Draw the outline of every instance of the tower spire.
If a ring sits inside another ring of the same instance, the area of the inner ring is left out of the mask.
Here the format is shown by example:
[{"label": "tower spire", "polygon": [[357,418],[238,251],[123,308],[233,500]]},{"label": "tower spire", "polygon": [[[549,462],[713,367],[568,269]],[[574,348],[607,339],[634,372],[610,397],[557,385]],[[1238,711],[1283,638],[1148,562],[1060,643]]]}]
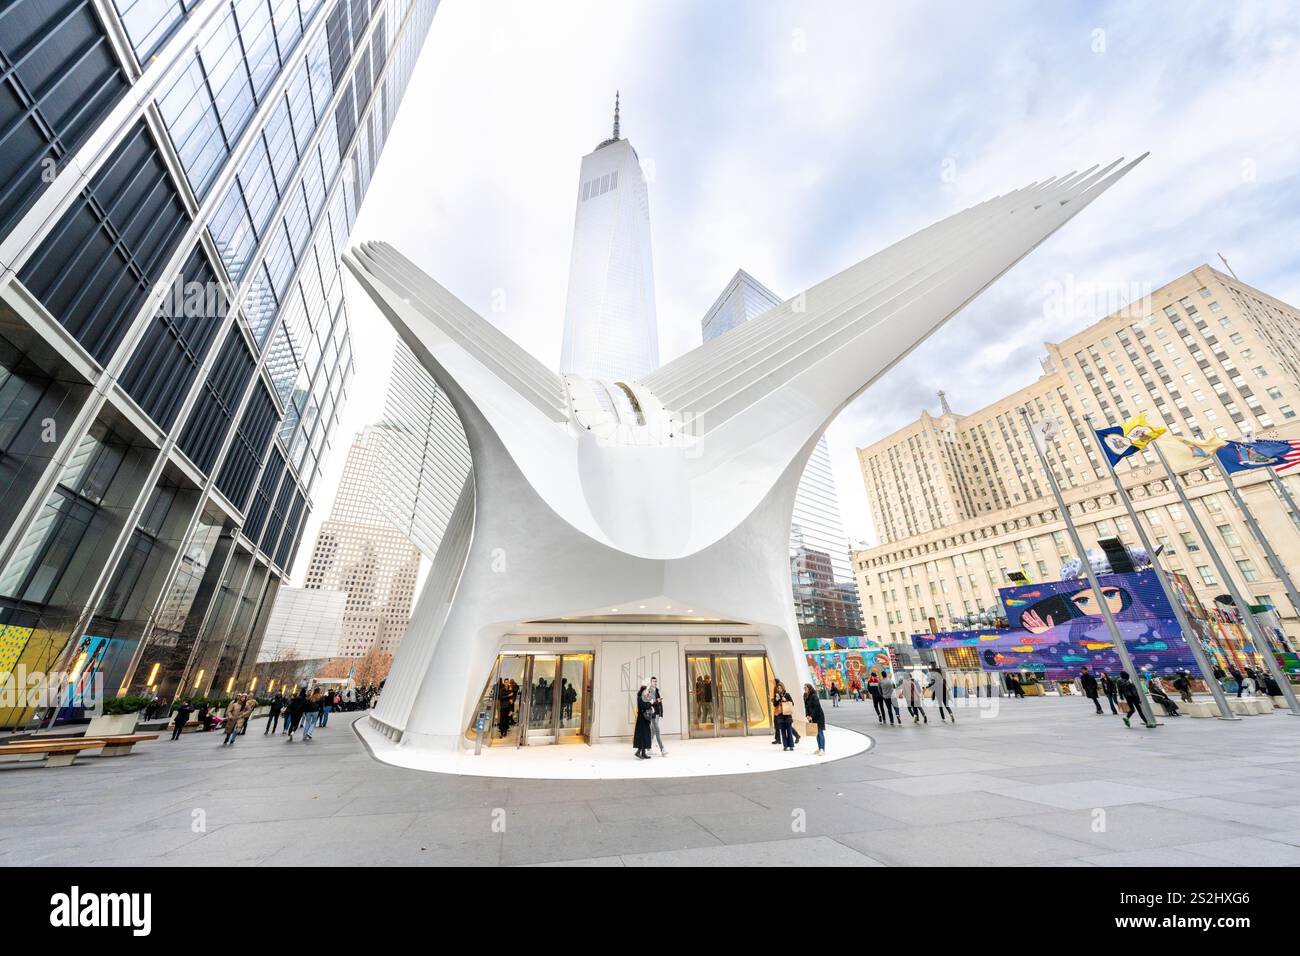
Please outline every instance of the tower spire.
[{"label": "tower spire", "polygon": [[612,139],[617,141],[620,137],[620,107],[619,103],[620,95],[618,90],[616,90]]},{"label": "tower spire", "polygon": [[944,390],[939,390],[938,393],[941,409],[941,415],[945,415],[952,414],[952,410],[947,400],[946,394]]}]

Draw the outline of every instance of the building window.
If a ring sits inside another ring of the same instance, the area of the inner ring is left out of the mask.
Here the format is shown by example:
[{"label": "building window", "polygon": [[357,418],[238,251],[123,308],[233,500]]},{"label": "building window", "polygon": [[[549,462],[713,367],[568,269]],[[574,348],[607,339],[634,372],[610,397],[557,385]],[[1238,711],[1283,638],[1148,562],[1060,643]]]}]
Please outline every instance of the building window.
[{"label": "building window", "polygon": [[18,0],[3,11],[0,35],[0,235],[7,231],[35,201],[53,177],[48,175],[76,151],[127,89],[127,83],[104,34],[90,0],[56,3],[49,0]]},{"label": "building window", "polygon": [[1229,524],[1217,525],[1217,529],[1226,545],[1235,547],[1240,545],[1240,539],[1235,530]]},{"label": "building window", "polygon": [[1218,585],[1218,580],[1209,566],[1197,566],[1197,570],[1203,585],[1209,587]]},{"label": "building window", "polygon": [[190,388],[224,320],[227,306],[216,277],[200,245],[193,252],[179,274],[170,293],[164,296],[161,306],[125,368],[120,381],[126,391],[153,420],[166,430],[170,429]]},{"label": "building window", "polygon": [[210,472],[214,464],[237,408],[254,370],[254,359],[237,330],[232,327],[210,372],[197,403],[190,415],[177,445],[202,472]]},{"label": "building window", "polygon": [[143,121],[125,139],[19,273],[22,281],[44,304],[48,311],[99,361],[106,365],[184,234],[190,222]]},{"label": "building window", "polygon": [[1249,583],[1259,581],[1258,574],[1253,562],[1248,559],[1239,559],[1236,563],[1245,581]]}]

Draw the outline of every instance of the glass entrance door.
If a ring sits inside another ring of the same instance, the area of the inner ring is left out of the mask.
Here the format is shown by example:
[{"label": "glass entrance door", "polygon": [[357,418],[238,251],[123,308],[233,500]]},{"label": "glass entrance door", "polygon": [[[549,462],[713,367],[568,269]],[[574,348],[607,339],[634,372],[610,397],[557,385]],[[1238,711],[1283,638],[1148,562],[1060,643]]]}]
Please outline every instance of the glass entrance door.
[{"label": "glass entrance door", "polygon": [[526,744],[555,743],[556,694],[555,689],[559,658],[554,656],[533,656],[529,658],[531,665],[529,683],[529,716],[526,729]]},{"label": "glass entrance door", "polygon": [[770,700],[772,682],[771,671],[764,654],[700,654],[687,656],[687,672],[689,689],[688,710],[688,729],[691,737],[735,736],[770,732],[773,728]]},{"label": "glass entrance door", "polygon": [[[592,688],[593,654],[568,655],[507,654],[499,656],[483,699],[491,701],[491,721],[486,738],[494,746],[515,746],[587,742],[590,735],[590,705]],[[466,732],[467,740],[476,737],[476,724],[472,723]]]},{"label": "glass entrance door", "polygon": [[527,658],[516,655],[506,655],[500,658],[497,672],[492,719],[492,745],[518,745],[520,741],[520,713],[527,683]]},{"label": "glass entrance door", "polygon": [[560,677],[556,701],[556,739],[560,742],[583,742],[589,738],[589,707],[591,696],[591,681],[593,654],[567,655],[561,657],[559,669]]}]

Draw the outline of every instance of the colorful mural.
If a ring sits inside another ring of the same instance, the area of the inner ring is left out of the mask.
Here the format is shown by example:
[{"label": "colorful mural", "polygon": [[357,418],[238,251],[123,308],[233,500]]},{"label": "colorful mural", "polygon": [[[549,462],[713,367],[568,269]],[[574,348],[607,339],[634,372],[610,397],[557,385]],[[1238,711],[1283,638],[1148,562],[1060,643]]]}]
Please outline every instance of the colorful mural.
[{"label": "colorful mural", "polygon": [[14,625],[0,625],[0,686],[2,686],[13,670],[21,654],[33,632],[33,628]]},{"label": "colorful mural", "polygon": [[1106,600],[1136,666],[1144,672],[1167,675],[1183,668],[1199,674],[1193,655],[1182,636],[1174,614],[1154,573],[1149,570],[1123,574],[1100,575],[1101,595],[1095,595],[1086,580],[1078,579],[1001,588],[1000,593],[1010,627],[1004,630],[916,635],[911,640],[915,647],[978,646],[983,669],[991,671],[1037,671],[1050,680],[1073,678],[1084,665],[1114,673],[1123,669],[1101,613],[1099,601]]},{"label": "colorful mural", "polygon": [[834,683],[846,691],[856,681],[861,685],[873,669],[880,670],[890,667],[888,652],[880,643],[866,637],[851,636],[841,637],[804,639],[807,661],[814,683],[821,688],[828,688]]}]

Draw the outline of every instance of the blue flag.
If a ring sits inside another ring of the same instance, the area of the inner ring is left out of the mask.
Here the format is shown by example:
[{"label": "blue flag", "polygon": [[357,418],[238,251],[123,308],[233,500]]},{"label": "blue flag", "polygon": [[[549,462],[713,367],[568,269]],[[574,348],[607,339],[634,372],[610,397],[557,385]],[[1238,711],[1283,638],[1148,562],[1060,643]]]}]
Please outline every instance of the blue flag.
[{"label": "blue flag", "polygon": [[1148,425],[1144,413],[1139,413],[1126,421],[1121,425],[1099,429],[1095,432],[1104,451],[1113,467],[1126,457],[1145,448],[1148,444],[1166,433],[1166,428]]},{"label": "blue flag", "polygon": [[1095,432],[1106,455],[1112,467],[1116,465],[1127,456],[1134,453],[1137,449],[1125,439],[1123,426],[1112,426],[1103,429],[1099,429]]},{"label": "blue flag", "polygon": [[1280,440],[1258,440],[1250,442],[1229,441],[1216,452],[1220,461],[1229,473],[1254,470],[1262,468],[1273,468],[1280,472],[1290,469],[1300,463],[1300,441]]}]

